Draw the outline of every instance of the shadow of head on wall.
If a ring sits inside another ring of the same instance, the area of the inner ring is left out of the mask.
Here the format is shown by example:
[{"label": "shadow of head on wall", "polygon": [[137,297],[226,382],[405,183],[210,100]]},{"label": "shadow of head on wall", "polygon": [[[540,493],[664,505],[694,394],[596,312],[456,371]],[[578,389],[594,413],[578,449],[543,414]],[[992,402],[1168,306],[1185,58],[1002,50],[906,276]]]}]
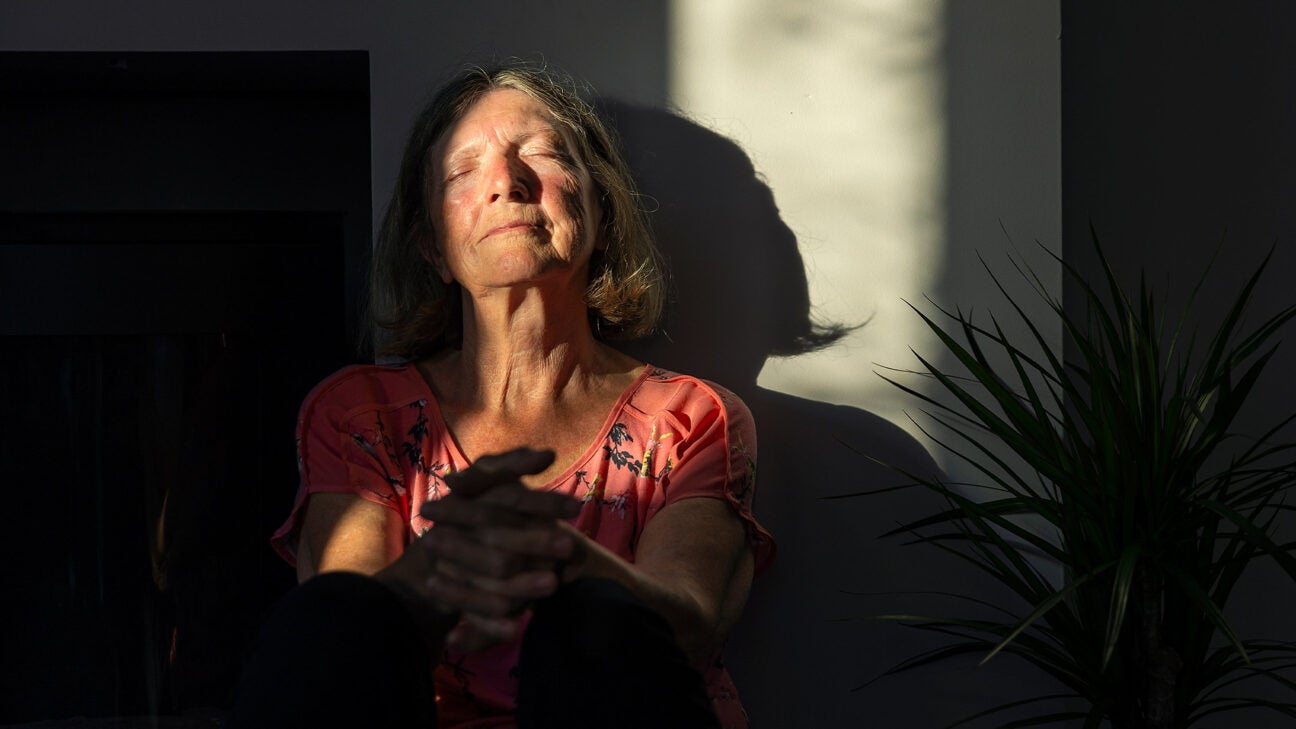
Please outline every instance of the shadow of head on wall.
[{"label": "shadow of head on wall", "polygon": [[799,355],[832,344],[851,330],[847,326],[818,323],[811,318],[807,281],[795,236],[781,218],[770,189],[758,175],[746,153],[733,141],[669,112],[604,99],[600,105],[619,130],[673,284],[661,335],[623,347],[630,353],[652,363],[716,381],[740,393],[752,389],[767,357]]},{"label": "shadow of head on wall", "polygon": [[[627,352],[656,365],[714,380],[738,393],[751,409],[758,425],[760,477],[754,511],[778,543],[778,555],[770,569],[756,580],[744,616],[732,632],[726,655],[754,723],[770,726],[930,726],[967,713],[994,692],[966,679],[933,689],[926,674],[889,680],[880,690],[852,693],[852,689],[930,644],[901,627],[876,621],[834,622],[836,618],[923,609],[910,598],[898,604],[893,596],[933,589],[968,593],[969,586],[938,551],[904,546],[899,538],[877,539],[899,524],[939,510],[940,504],[925,489],[898,489],[879,496],[835,500],[828,497],[908,483],[898,471],[933,476],[938,467],[917,441],[894,424],[866,410],[820,402],[758,387],[755,381],[768,356],[794,356],[833,344],[852,329],[813,320],[805,270],[794,234],[781,218],[771,191],[738,144],[669,112],[605,100],[600,104],[619,130],[674,285],[661,335],[621,347]],[[852,593],[890,593],[893,597],[869,599]],[[860,379],[875,376],[862,369]]]}]

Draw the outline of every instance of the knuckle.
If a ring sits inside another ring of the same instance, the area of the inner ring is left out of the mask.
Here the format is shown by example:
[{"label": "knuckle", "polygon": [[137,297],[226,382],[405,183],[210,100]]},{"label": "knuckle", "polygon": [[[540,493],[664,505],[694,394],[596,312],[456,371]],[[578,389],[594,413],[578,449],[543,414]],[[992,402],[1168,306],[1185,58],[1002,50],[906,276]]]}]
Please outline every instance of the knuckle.
[{"label": "knuckle", "polygon": [[482,502],[497,506],[514,509],[524,500],[527,489],[519,484],[509,483],[502,483],[497,486],[482,496]]},{"label": "knuckle", "polygon": [[486,566],[486,572],[490,577],[499,578],[504,578],[516,572],[516,560],[513,555],[496,551],[492,551],[487,555]]},{"label": "knuckle", "polygon": [[504,597],[492,594],[485,594],[480,597],[477,612],[494,617],[503,617],[509,614],[511,606],[511,601]]},{"label": "knuckle", "polygon": [[485,454],[476,459],[465,473],[472,471],[482,474],[488,475],[498,471],[501,465],[502,457],[500,454]]}]

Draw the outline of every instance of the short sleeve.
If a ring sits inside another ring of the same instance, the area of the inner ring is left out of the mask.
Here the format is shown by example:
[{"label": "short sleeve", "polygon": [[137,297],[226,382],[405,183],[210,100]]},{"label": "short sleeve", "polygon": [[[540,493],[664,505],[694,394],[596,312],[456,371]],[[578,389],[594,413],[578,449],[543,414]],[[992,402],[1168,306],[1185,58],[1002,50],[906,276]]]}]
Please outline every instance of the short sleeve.
[{"label": "short sleeve", "polygon": [[[756,572],[762,572],[772,561],[775,549],[771,536],[756,520],[752,512],[756,481],[757,441],[755,424],[749,409],[737,396],[715,385],[699,383],[700,392],[689,398],[688,404],[675,413],[687,428],[688,434],[674,449],[670,471],[661,477],[661,507],[684,499],[700,497],[720,498],[727,501],[744,524],[755,559]],[[652,508],[648,518],[658,510]]]},{"label": "short sleeve", "polygon": [[355,369],[347,369],[325,380],[307,396],[299,412],[296,434],[297,457],[300,482],[290,516],[271,538],[272,547],[290,564],[296,565],[296,538],[307,497],[315,493],[349,493],[398,511],[403,523],[408,523],[408,499],[399,458],[388,434],[392,427],[392,416],[400,414],[382,404],[381,394]]}]

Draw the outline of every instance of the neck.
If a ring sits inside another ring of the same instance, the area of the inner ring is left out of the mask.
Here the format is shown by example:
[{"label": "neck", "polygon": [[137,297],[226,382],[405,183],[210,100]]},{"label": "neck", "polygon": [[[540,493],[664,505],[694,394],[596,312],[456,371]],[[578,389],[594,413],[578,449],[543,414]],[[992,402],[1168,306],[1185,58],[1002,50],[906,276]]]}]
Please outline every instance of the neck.
[{"label": "neck", "polygon": [[463,294],[463,347],[450,366],[460,394],[474,404],[506,411],[547,404],[559,399],[572,388],[586,387],[590,376],[604,373],[612,364],[607,349],[595,340],[589,326],[587,311],[581,296],[557,296],[538,287]]}]

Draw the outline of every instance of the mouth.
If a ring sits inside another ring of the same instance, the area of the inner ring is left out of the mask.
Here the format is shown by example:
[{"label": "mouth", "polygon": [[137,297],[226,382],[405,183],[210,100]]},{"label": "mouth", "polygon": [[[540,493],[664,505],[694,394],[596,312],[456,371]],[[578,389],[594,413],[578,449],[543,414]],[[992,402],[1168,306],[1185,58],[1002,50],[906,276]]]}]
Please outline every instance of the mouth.
[{"label": "mouth", "polygon": [[516,232],[523,232],[539,229],[539,224],[528,221],[520,220],[499,225],[489,230],[484,237],[489,237],[501,234]]}]

